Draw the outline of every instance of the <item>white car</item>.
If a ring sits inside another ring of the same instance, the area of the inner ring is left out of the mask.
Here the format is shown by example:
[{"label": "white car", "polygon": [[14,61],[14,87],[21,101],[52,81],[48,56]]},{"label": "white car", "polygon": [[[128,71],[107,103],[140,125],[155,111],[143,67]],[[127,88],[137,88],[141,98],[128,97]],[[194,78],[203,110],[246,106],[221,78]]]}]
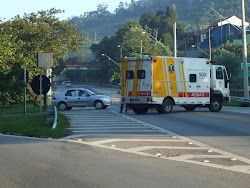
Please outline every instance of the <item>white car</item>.
[{"label": "white car", "polygon": [[108,107],[106,106],[112,105],[112,100],[109,96],[101,95],[97,95],[93,92],[87,89],[81,88],[71,88],[73,89],[69,89],[65,90],[59,94],[53,96],[52,99],[52,105],[54,106],[58,106],[59,110],[63,111],[66,110],[71,110],[73,106],[74,107],[88,107],[93,106],[97,109],[104,109]]},{"label": "white car", "polygon": [[63,84],[61,85],[65,85],[67,87],[71,87],[71,81],[65,81],[61,83]]}]

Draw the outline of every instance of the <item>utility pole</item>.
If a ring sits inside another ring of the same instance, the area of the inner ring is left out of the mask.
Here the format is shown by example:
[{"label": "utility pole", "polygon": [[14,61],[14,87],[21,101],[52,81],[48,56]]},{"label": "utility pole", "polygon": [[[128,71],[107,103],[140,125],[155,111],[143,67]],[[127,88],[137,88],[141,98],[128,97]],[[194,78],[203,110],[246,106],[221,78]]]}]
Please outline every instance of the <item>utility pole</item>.
[{"label": "utility pole", "polygon": [[242,35],[243,51],[243,74],[244,78],[243,76],[244,84],[244,98],[249,98],[249,94],[248,81],[248,76],[247,59],[247,48],[246,35],[245,18],[245,5],[244,0],[242,0]]},{"label": "utility pole", "polygon": [[210,29],[210,25],[209,27],[209,59],[211,62],[211,42]]},{"label": "utility pole", "polygon": [[173,25],[174,41],[174,57],[177,57],[177,48],[176,35],[176,21]]},{"label": "utility pole", "polygon": [[142,55],[142,39],[141,42],[141,47],[140,52],[141,50],[141,57]]}]

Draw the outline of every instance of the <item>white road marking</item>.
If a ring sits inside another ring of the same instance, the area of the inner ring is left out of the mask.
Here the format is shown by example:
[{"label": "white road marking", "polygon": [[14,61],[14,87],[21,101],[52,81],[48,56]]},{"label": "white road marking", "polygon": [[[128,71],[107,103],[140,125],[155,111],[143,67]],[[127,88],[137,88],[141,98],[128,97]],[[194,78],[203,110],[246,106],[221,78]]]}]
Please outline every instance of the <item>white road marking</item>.
[{"label": "white road marking", "polygon": [[[183,156],[179,157],[180,156],[176,157],[161,156],[160,159],[157,155],[154,155],[149,153],[137,151],[132,151],[129,149],[125,149],[114,147],[107,146],[105,145],[97,144],[94,142],[89,142],[73,140],[67,139],[66,141],[75,143],[79,143],[87,145],[94,146],[102,148],[110,149],[123,152],[136,154],[139,155],[149,157],[159,158],[159,159],[172,160],[176,161],[189,163],[211,167],[218,168],[231,171],[244,173],[249,174],[250,174],[250,165],[240,165],[232,166],[230,167],[217,164],[200,162],[198,161],[190,160],[190,158],[194,158],[198,156],[194,155],[188,155],[187,157]],[[247,161],[248,161],[248,164],[250,164],[250,161],[247,159],[237,156],[238,157]],[[221,151],[221,153],[227,153],[225,154],[236,155]],[[228,156],[224,156],[224,158],[228,158]],[[209,157],[211,157],[210,154]],[[221,150],[216,150],[219,151]]]},{"label": "white road marking", "polygon": [[[106,136],[114,136],[118,137],[120,134],[111,135],[113,134],[105,134],[109,130],[99,130],[99,132],[104,134],[88,134],[88,131],[84,132],[84,134],[78,135],[74,135],[61,139],[71,142],[80,143],[92,146],[104,148],[124,152],[131,153],[143,156],[151,157],[155,157],[161,159],[171,160],[189,163],[195,164],[227,170],[249,174],[250,174],[250,160],[246,158],[224,151],[211,147],[207,145],[177,134],[159,127],[153,125],[116,112],[111,112],[136,123],[135,125],[142,125],[145,127],[152,128],[152,130],[148,130],[153,133],[154,131],[163,133],[165,133],[161,135],[151,134],[155,137],[159,137],[159,139],[149,139],[141,138],[132,139],[134,138],[118,139],[119,138],[111,139],[106,139],[94,141],[81,141],[73,140],[73,138],[77,138],[86,136],[91,135],[91,136],[96,135],[97,137]],[[157,155],[148,153],[147,150],[151,150],[153,149],[157,149],[180,150],[187,150],[185,154],[174,156],[166,156],[162,155],[159,158]],[[148,142],[155,142],[156,144],[152,146],[145,145],[137,147],[125,149],[119,147],[115,142]],[[181,142],[192,143],[193,147],[189,147],[167,146],[158,146],[156,142],[172,142],[170,143]],[[209,155],[193,154],[189,154],[188,150],[199,150],[209,153],[208,151],[212,151]],[[212,159],[216,160],[225,160],[234,166],[218,164],[213,163]],[[127,130],[121,131],[121,136],[124,136],[124,131],[132,132]],[[114,147],[104,145],[109,143],[116,146]],[[243,165],[237,165],[237,161],[245,164]],[[232,157],[238,160],[236,161],[231,161]],[[131,134],[131,136],[138,136],[135,134]],[[205,163],[204,161],[209,161],[209,163]],[[150,136],[148,135],[142,135],[145,136]],[[142,130],[139,130],[140,133]],[[96,128],[99,129],[99,127]]]}]

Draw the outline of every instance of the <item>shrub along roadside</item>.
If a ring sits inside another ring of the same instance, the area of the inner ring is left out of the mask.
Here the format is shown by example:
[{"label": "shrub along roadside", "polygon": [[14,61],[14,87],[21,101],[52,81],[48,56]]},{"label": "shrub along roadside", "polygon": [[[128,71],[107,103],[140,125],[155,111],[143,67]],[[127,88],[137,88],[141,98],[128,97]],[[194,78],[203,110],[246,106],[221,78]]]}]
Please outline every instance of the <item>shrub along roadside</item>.
[{"label": "shrub along roadside", "polygon": [[57,128],[55,129],[51,129],[53,128],[47,126],[47,114],[43,112],[43,117],[41,120],[39,112],[35,114],[31,114],[10,116],[0,116],[0,133],[7,134],[25,136],[43,138],[58,138],[66,136],[69,132],[67,128],[70,126],[68,119],[63,115],[62,114],[58,114],[58,121]]}]

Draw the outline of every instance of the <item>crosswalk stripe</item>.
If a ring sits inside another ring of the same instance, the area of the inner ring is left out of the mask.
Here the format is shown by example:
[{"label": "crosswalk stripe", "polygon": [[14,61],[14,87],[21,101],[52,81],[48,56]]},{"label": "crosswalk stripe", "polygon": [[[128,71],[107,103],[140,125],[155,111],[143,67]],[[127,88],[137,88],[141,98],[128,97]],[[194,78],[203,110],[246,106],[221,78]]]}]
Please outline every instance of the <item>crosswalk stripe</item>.
[{"label": "crosswalk stripe", "polygon": [[[128,127],[103,127],[99,128],[101,127],[96,128],[98,127],[92,128],[68,128],[71,130],[99,130],[104,129],[102,130],[109,129],[113,129],[111,130],[120,129],[144,129],[145,131],[145,128],[143,127],[130,127],[126,126]],[[147,128],[150,130],[153,130],[149,128]]]},{"label": "crosswalk stripe", "polygon": [[136,135],[140,134],[145,135],[162,135],[166,133],[144,124],[122,115],[114,113],[110,113],[109,111],[98,111],[98,114],[93,114],[97,111],[83,111],[67,111],[63,113],[69,118],[71,126],[69,129],[72,135],[101,135],[105,134],[116,135]]},{"label": "crosswalk stripe", "polygon": [[[134,131],[132,132],[138,132],[136,133],[141,132],[160,132],[157,130],[116,130],[112,132],[116,132],[111,134],[119,133],[123,133],[130,132]],[[84,131],[78,130],[80,131],[73,131],[73,133],[81,133],[79,132],[84,133],[104,133],[109,132],[110,134],[110,130],[102,130],[88,131]]]}]

